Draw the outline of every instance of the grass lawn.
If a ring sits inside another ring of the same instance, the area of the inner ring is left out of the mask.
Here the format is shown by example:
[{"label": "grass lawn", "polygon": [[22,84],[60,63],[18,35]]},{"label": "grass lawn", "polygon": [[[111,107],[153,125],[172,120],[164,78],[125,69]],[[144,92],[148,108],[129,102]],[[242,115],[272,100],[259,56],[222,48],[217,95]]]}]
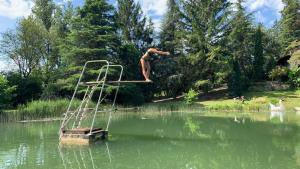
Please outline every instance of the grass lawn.
[{"label": "grass lawn", "polygon": [[237,100],[235,100],[231,98],[226,97],[222,97],[217,99],[209,100],[205,100],[197,101],[197,104],[199,104],[203,106],[208,109],[217,110],[238,110],[242,109],[244,110],[255,111],[268,110],[269,108],[269,103],[278,104],[279,99],[282,98],[284,99],[284,104],[287,111],[294,111],[294,107],[300,107],[300,89],[296,90],[274,91],[252,91],[245,93],[245,102],[243,103]]}]

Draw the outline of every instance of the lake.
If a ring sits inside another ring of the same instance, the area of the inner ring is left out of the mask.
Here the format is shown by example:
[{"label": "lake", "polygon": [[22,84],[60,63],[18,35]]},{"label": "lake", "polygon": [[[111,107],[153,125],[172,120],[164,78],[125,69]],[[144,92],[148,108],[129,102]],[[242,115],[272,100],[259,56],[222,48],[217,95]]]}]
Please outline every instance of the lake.
[{"label": "lake", "polygon": [[[137,113],[119,113],[114,115],[110,127],[108,139],[94,144],[82,146],[59,145],[58,136],[59,122],[9,123],[0,123],[1,136],[0,141],[0,169],[8,169],[12,168],[25,169],[97,169],[101,168],[106,169],[201,169],[294,169],[300,168],[300,135],[298,117],[291,119],[286,118],[282,124],[277,118],[270,120],[263,113],[260,118],[242,117],[234,118],[230,116],[220,116],[197,113],[169,113],[156,115]],[[98,118],[98,125],[102,123]]]}]

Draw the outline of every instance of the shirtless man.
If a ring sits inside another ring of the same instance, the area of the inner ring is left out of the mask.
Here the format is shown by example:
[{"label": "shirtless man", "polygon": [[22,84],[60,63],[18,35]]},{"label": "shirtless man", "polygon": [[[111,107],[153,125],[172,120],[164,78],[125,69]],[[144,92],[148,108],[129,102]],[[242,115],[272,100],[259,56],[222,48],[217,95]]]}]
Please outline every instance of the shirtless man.
[{"label": "shirtless man", "polygon": [[152,55],[159,54],[157,55],[167,56],[171,54],[168,52],[161,51],[156,48],[149,48],[145,54],[141,57],[140,61],[142,68],[142,72],[145,79],[145,81],[150,82],[151,82],[153,81],[149,79],[151,67],[150,66],[150,59],[154,56]]}]

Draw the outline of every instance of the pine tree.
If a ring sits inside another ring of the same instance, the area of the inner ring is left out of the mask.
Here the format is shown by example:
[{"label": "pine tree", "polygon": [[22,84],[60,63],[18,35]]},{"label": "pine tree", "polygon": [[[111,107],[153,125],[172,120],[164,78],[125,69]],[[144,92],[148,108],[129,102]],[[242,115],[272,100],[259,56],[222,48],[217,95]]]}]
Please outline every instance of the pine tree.
[{"label": "pine tree", "polygon": [[115,54],[118,41],[117,41],[115,24],[114,17],[114,10],[113,6],[109,4],[104,0],[87,0],[83,6],[83,7],[78,9],[77,14],[73,19],[70,32],[67,37],[67,41],[65,45],[62,46],[61,51],[65,59],[68,63],[67,64],[79,65],[83,65],[86,61],[91,60],[95,60],[104,59],[112,61],[116,61],[117,59]]},{"label": "pine tree", "polygon": [[299,0],[283,0],[283,2],[285,5],[284,9],[282,11],[281,30],[281,41],[284,48],[286,48],[292,41],[300,39],[300,4]]},{"label": "pine tree", "polygon": [[[229,84],[229,89],[233,89],[232,94],[240,95],[244,90],[246,90],[249,85],[249,80],[244,80],[250,78],[252,74],[252,56],[251,58],[252,48],[251,39],[253,30],[252,29],[250,20],[249,15],[246,14],[245,9],[242,5],[243,0],[237,0],[236,7],[237,11],[234,15],[231,25],[232,30],[229,35],[229,53],[231,53],[231,58],[230,62],[233,68],[230,76],[231,78]],[[242,79],[236,75],[243,77],[244,81],[239,80]],[[236,90],[239,89],[240,91]]]},{"label": "pine tree", "polygon": [[263,38],[262,25],[260,24],[256,29],[256,31],[254,35],[254,53],[253,70],[253,76],[254,80],[255,80],[259,81],[264,79],[265,74],[264,73],[264,69],[263,64],[264,66],[263,46]]},{"label": "pine tree", "polygon": [[182,18],[180,12],[178,4],[179,3],[175,1],[177,0],[168,0],[167,4],[168,8],[165,15],[163,19],[160,35],[160,38],[162,49],[169,51],[174,57],[174,54],[179,55],[180,51],[180,49],[178,49],[178,45],[180,45],[179,36],[178,38],[178,33],[181,27],[180,23]]},{"label": "pine tree", "polygon": [[122,41],[125,43],[132,43],[140,50],[144,50],[152,43],[152,39],[149,43],[148,40],[150,40],[144,37],[150,37],[152,33],[153,35],[153,31],[149,31],[148,26],[152,24],[150,23],[149,22],[147,26],[147,18],[144,16],[139,3],[135,3],[134,0],[118,0],[118,2],[117,17],[116,15],[118,25],[120,29],[121,37]]},{"label": "pine tree", "polygon": [[[224,0],[219,1],[207,0],[201,1],[195,0],[188,0],[186,1],[182,1],[180,8],[184,17],[183,20],[184,29],[180,33],[182,37],[181,43],[182,41],[184,48],[183,53],[188,53],[186,60],[182,62],[182,72],[186,72],[188,79],[184,80],[192,83],[198,80],[205,80],[210,79],[214,84],[216,72],[221,72],[225,64],[226,60],[225,47],[227,36],[229,29],[230,1]],[[189,63],[189,66],[185,65]],[[183,67],[189,67],[187,69]]]},{"label": "pine tree", "polygon": [[49,31],[50,28],[52,24],[53,18],[52,19],[52,14],[53,14],[55,9],[55,5],[53,1],[54,0],[34,0],[35,5],[32,10],[33,14],[39,19],[42,21],[46,29]]}]

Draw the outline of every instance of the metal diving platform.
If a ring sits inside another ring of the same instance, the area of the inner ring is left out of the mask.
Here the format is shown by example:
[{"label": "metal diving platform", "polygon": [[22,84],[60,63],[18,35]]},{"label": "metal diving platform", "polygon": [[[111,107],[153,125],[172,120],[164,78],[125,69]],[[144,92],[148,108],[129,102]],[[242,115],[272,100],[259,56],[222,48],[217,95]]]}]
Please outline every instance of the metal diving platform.
[{"label": "metal diving platform", "polygon": [[[64,118],[61,124],[59,132],[59,137],[60,143],[69,144],[88,144],[100,140],[106,139],[108,135],[108,130],[112,116],[112,112],[116,112],[115,104],[119,90],[120,84],[137,83],[152,83],[145,81],[122,81],[123,70],[123,66],[110,63],[106,60],[93,60],[85,63],[71,99],[66,112],[64,114]],[[104,114],[108,116],[107,119],[101,119],[105,122],[104,127],[95,127],[96,116],[100,114]],[[108,96],[110,96],[112,101],[110,104],[104,103]],[[110,71],[114,71],[118,73],[112,75]],[[96,103],[91,101],[92,99],[97,101]],[[106,89],[110,88],[110,90]]]}]

